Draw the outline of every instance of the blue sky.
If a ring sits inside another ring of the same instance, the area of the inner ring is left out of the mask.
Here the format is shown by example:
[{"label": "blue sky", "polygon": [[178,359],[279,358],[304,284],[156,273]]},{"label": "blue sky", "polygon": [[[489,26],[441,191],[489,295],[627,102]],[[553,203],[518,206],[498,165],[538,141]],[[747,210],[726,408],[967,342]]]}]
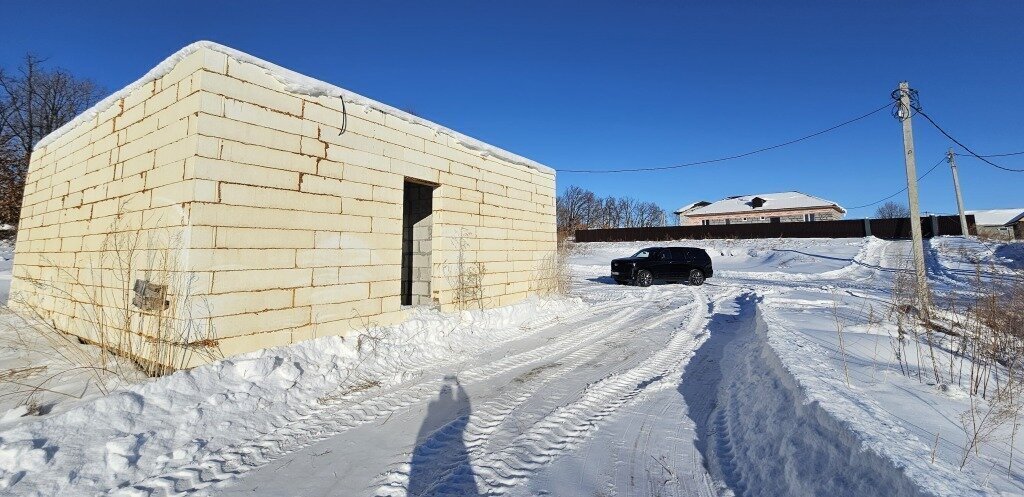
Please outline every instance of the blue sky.
[{"label": "blue sky", "polygon": [[[606,169],[671,165],[739,153],[798,137],[865,113],[885,103],[900,80],[907,80],[919,91],[922,108],[979,154],[1024,151],[1024,3],[931,1],[783,2],[316,2],[107,2],[18,2],[3,7],[7,21],[0,45],[0,64],[9,68],[28,50],[80,75],[92,78],[113,91],[131,82],[168,55],[198,38],[216,41],[417,114],[558,169]],[[794,189],[830,199],[850,207],[874,201],[905,186],[900,125],[885,111],[838,131],[785,148],[726,163],[661,172],[605,175],[562,173],[557,177],[560,190],[574,183],[603,195],[627,195],[657,202],[670,211],[693,200]],[[964,195],[968,209],[1024,206],[1024,174],[1003,172],[970,158],[959,158]],[[955,212],[949,168],[943,165],[921,183],[923,210]],[[914,121],[920,172],[939,161],[950,143],[920,118]],[[993,159],[1009,167],[1024,168],[1024,156]],[[872,208],[850,212],[851,217],[873,213]]]}]

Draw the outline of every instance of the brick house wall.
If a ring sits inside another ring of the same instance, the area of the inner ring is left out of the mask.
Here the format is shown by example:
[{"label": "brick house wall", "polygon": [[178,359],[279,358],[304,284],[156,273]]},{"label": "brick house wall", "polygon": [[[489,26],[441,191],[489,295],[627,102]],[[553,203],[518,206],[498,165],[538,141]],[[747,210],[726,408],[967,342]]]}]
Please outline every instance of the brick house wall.
[{"label": "brick house wall", "polygon": [[781,222],[804,222],[806,214],[814,214],[815,221],[836,220],[842,219],[843,214],[833,208],[823,207],[821,208],[774,210],[755,209],[745,212],[701,215],[687,214],[684,219],[685,225],[701,225],[706,220],[713,225],[726,224],[727,219],[729,224],[739,224],[770,223],[772,217],[779,217]]},{"label": "brick house wall", "polygon": [[999,240],[1010,241],[1022,239],[1022,234],[1024,234],[1024,221],[1008,226],[995,226],[977,225],[976,227],[978,236],[985,238],[995,239]]},{"label": "brick house wall", "polygon": [[[457,277],[470,264],[476,273],[473,306],[506,305],[546,290],[541,269],[555,254],[555,178],[553,172],[465,146],[457,137],[377,106],[348,102],[344,110],[340,98],[294,92],[263,65],[208,43],[187,47],[170,70],[136,88],[33,154],[16,248],[12,294],[13,306],[53,322],[59,329],[96,342],[104,342],[100,316],[126,314],[134,336],[131,354],[160,334],[153,321],[189,332],[174,337],[177,354],[165,361],[187,366],[210,361],[212,355],[190,353],[199,343],[216,349],[216,355],[230,355],[331,334],[344,334],[404,320],[408,311],[401,303],[403,255],[410,256],[414,274],[429,279],[412,284],[415,304],[434,304],[448,311],[465,304],[465,280]],[[131,307],[128,289],[137,278],[164,285],[170,307],[165,316],[148,316]],[[431,185],[429,225],[404,228],[407,182]],[[126,260],[112,245],[115,235],[134,239],[142,248]],[[413,252],[403,253],[403,233],[414,237]]]}]

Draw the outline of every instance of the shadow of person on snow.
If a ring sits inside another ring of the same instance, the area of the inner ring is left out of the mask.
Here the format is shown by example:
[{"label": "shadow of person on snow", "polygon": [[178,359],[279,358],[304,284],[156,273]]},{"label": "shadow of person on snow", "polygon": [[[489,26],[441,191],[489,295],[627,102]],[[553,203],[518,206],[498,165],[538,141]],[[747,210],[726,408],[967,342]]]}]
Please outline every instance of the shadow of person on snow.
[{"label": "shadow of person on snow", "polygon": [[471,403],[468,395],[456,376],[446,376],[437,398],[429,404],[426,416],[420,428],[411,460],[407,493],[408,497],[461,496],[480,496],[464,438],[464,434],[471,412]]}]

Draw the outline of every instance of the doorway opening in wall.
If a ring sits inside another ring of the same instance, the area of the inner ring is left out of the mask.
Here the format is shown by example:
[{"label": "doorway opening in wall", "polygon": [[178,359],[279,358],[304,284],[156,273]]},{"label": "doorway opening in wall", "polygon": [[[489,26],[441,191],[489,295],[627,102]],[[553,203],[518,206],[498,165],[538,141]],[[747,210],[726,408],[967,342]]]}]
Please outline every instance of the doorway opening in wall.
[{"label": "doorway opening in wall", "polygon": [[431,303],[431,262],[432,240],[432,204],[434,185],[407,179],[404,183],[403,194],[403,214],[401,274],[401,305],[406,306],[426,305]]}]

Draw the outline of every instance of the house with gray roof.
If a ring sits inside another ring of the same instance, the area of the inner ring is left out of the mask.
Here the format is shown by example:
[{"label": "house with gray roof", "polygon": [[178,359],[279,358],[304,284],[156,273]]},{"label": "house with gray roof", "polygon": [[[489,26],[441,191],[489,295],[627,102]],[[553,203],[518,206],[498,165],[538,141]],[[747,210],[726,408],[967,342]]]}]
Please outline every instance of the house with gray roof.
[{"label": "house with gray roof", "polygon": [[841,219],[847,211],[836,203],[828,200],[795,191],[733,196],[713,202],[699,202],[685,207],[676,212],[679,217],[680,225],[709,225],[817,221]]},{"label": "house with gray roof", "polygon": [[988,237],[1007,240],[1017,240],[1024,239],[1024,208],[1011,208],[1009,209],[971,210],[966,212],[966,214],[974,215],[978,235],[982,237]]}]

